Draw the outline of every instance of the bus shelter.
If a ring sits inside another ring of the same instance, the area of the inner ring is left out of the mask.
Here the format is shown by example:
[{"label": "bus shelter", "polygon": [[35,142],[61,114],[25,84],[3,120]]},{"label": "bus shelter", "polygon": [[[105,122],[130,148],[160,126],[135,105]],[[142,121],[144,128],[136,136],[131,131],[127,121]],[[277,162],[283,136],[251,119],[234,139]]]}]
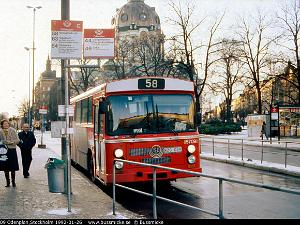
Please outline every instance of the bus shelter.
[{"label": "bus shelter", "polygon": [[266,124],[266,135],[269,136],[270,136],[270,115],[266,114],[249,114],[246,119],[247,120],[248,136],[249,137],[251,137],[260,138],[263,124],[264,121]]}]

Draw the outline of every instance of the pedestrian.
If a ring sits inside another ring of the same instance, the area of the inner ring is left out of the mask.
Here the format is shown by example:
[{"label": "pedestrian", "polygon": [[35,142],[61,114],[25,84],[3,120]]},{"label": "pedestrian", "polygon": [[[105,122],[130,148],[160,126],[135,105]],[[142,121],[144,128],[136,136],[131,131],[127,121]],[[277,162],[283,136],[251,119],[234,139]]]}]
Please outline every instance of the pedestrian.
[{"label": "pedestrian", "polygon": [[19,142],[19,139],[17,133],[15,129],[11,127],[8,120],[5,119],[1,121],[0,138],[0,140],[6,145],[8,149],[7,154],[7,160],[6,167],[4,170],[6,180],[6,184],[7,183],[5,187],[9,187],[10,185],[10,181],[9,172],[11,172],[11,176],[12,184],[13,187],[16,187],[15,178],[15,171],[19,171],[18,159],[16,150],[16,146]]},{"label": "pedestrian", "polygon": [[33,132],[29,130],[29,125],[28,123],[24,123],[22,127],[22,131],[18,133],[19,139],[20,139],[20,143],[17,145],[20,147],[21,151],[22,162],[23,170],[23,174],[24,178],[28,178],[30,176],[29,171],[30,166],[32,161],[32,149],[35,145],[36,143],[36,139]]},{"label": "pedestrian", "polygon": [[241,120],[242,125],[242,129],[244,129],[245,123],[244,119]]},{"label": "pedestrian", "polygon": [[268,140],[268,136],[266,130],[267,130],[266,123],[263,121],[261,132],[261,137],[263,141],[263,135],[265,135],[267,140]]}]

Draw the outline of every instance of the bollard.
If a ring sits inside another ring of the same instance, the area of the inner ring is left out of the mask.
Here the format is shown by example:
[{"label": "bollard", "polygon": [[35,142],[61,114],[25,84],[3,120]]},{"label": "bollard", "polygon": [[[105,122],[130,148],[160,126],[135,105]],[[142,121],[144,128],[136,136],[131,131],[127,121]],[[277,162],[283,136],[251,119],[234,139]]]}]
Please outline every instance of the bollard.
[{"label": "bollard", "polygon": [[220,219],[224,219],[223,210],[223,183],[222,181],[224,180],[220,179],[219,180],[219,217]]},{"label": "bollard", "polygon": [[243,138],[242,140],[242,162],[243,160]]},{"label": "bollard", "polygon": [[285,169],[287,166],[287,142],[286,142],[285,155]]},{"label": "bollard", "polygon": [[213,139],[213,157],[214,155],[214,137]]},{"label": "bollard", "polygon": [[262,146],[261,150],[262,148],[261,161],[261,165],[263,161],[263,139],[262,141]]},{"label": "bollard", "polygon": [[228,158],[230,158],[230,139],[228,139]]}]

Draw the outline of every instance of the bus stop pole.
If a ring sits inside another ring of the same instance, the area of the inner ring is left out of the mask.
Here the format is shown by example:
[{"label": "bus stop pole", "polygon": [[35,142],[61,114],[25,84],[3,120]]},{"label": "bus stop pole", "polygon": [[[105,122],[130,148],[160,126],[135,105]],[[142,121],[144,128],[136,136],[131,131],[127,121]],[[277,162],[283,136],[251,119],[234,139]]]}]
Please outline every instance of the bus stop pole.
[{"label": "bus stop pole", "polygon": [[[68,112],[69,98],[68,89],[69,91],[68,83],[69,83],[68,79],[68,75],[66,72],[66,64],[68,64],[68,60],[61,60],[61,93],[62,97],[61,103],[65,102],[65,116],[66,116],[65,120],[66,122],[65,131],[61,139],[61,151],[62,159],[67,162],[67,168],[65,168],[64,177],[64,184],[65,194],[67,191],[68,197],[68,212],[71,212],[70,195],[71,188],[70,169],[70,159],[68,130],[69,126],[69,117]],[[61,20],[70,20],[70,0],[61,0]]]},{"label": "bus stop pole", "polygon": [[69,95],[68,91],[69,87],[68,82],[69,84],[69,73],[66,73],[65,76],[65,107],[66,123],[66,127],[65,131],[66,137],[66,144],[67,162],[67,185],[68,203],[68,212],[71,212],[71,161],[70,156],[69,137],[69,126],[70,122],[69,111]]}]

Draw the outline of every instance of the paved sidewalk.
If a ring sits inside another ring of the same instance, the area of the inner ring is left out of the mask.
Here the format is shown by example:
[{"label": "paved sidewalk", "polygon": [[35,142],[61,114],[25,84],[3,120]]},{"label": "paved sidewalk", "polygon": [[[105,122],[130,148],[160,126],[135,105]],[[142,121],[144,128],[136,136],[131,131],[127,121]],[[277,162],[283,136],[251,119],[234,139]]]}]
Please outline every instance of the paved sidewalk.
[{"label": "paved sidewalk", "polygon": [[39,149],[35,147],[33,150],[33,157],[32,166],[30,169],[30,178],[26,179],[22,177],[22,168],[20,152],[18,148],[18,156],[20,169],[16,174],[16,188],[11,187],[5,188],[5,180],[4,173],[0,171],[0,218],[3,219],[85,219],[122,219],[143,218],[143,217],[127,210],[117,203],[116,208],[117,216],[112,215],[112,198],[105,193],[98,187],[91,182],[83,175],[78,171],[72,167],[72,195],[71,206],[72,210],[69,214],[67,211],[68,206],[67,195],[58,193],[51,193],[48,191],[47,170],[43,167],[49,157],[54,157],[59,158],[55,152],[50,149]]}]

